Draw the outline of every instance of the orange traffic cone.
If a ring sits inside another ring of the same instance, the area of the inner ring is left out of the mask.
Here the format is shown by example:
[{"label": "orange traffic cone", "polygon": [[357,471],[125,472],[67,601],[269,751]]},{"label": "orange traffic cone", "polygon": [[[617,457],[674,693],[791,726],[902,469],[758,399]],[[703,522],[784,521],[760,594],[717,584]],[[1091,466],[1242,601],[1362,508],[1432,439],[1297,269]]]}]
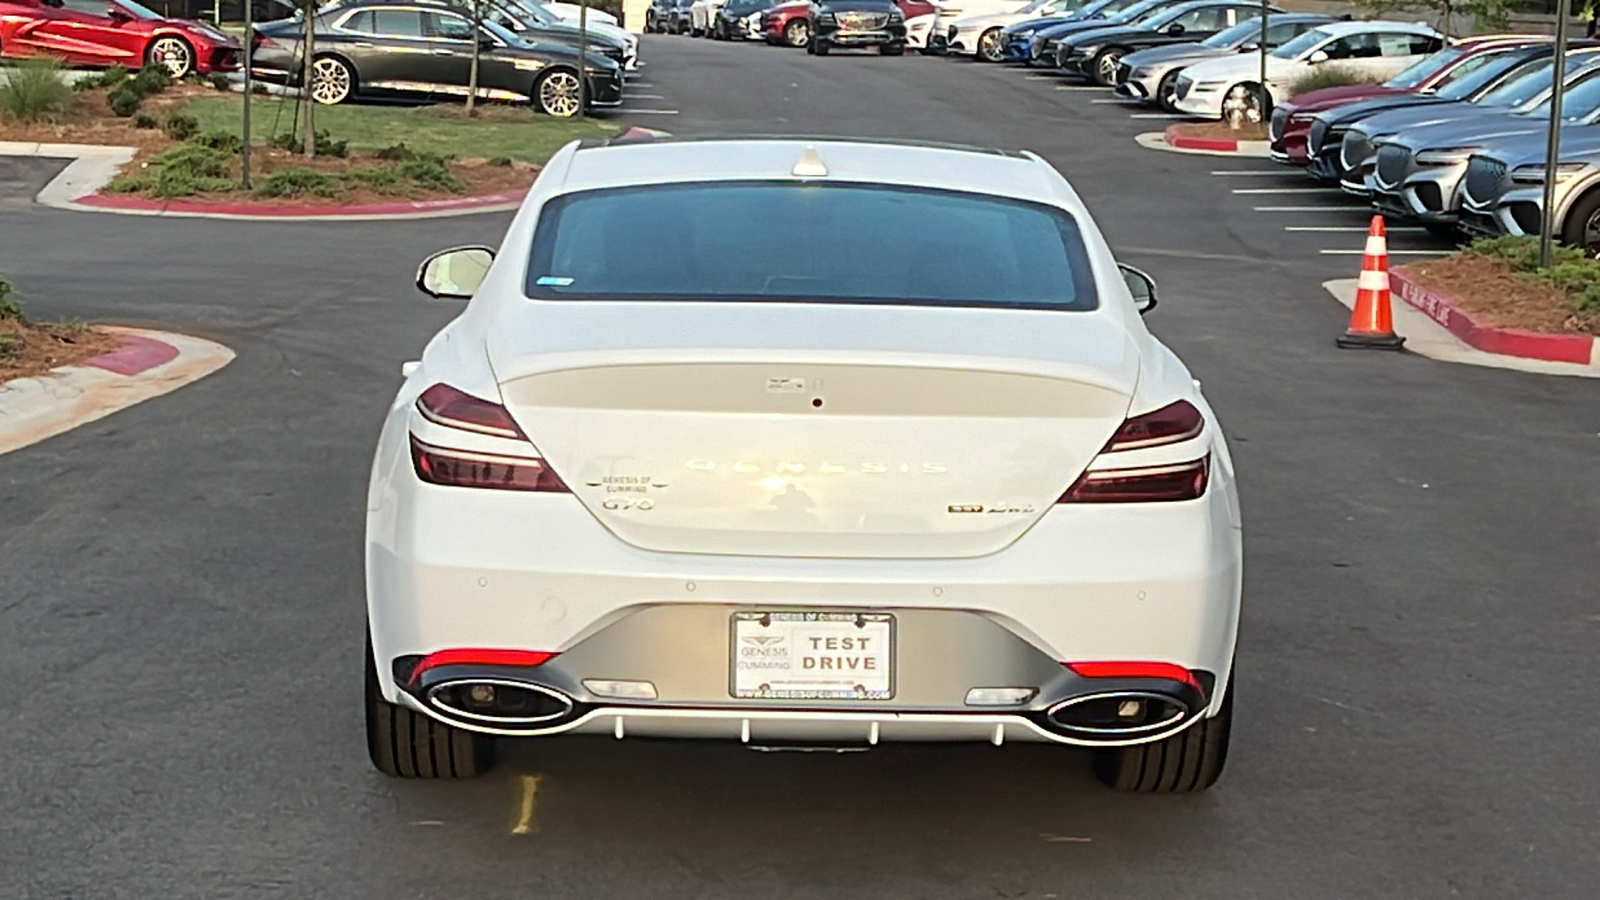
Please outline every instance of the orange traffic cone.
[{"label": "orange traffic cone", "polygon": [[1399,350],[1405,341],[1393,331],[1384,218],[1380,215],[1374,215],[1369,228],[1355,302],[1347,331],[1336,340],[1338,347],[1346,348]]}]

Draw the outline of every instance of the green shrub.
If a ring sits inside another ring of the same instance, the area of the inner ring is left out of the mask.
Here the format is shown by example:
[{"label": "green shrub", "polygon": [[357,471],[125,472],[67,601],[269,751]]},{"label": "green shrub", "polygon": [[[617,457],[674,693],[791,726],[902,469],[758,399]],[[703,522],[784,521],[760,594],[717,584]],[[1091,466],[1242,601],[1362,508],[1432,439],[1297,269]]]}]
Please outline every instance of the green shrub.
[{"label": "green shrub", "polygon": [[213,149],[230,155],[239,153],[242,145],[241,139],[238,135],[225,131],[214,130],[195,135],[188,139],[189,143]]},{"label": "green shrub", "polygon": [[23,315],[20,305],[13,295],[14,291],[12,284],[0,274],[0,320],[23,320]]},{"label": "green shrub", "polygon": [[125,118],[133,116],[140,108],[144,95],[135,88],[132,81],[128,81],[110,91],[106,98],[107,104],[115,115]]},{"label": "green shrub", "polygon": [[[332,141],[329,131],[316,131],[314,142],[316,155],[344,158],[348,153],[348,141]],[[272,137],[268,142],[272,146],[292,152],[297,152],[303,149],[303,139],[292,133],[282,133]]]},{"label": "green shrub", "polygon": [[147,64],[132,78],[132,83],[142,96],[146,96],[161,93],[173,82],[166,69],[156,64]]},{"label": "green shrub", "polygon": [[394,167],[397,175],[410,181],[419,186],[459,193],[464,192],[465,184],[446,167],[444,163],[435,159],[413,159],[397,163]]},{"label": "green shrub", "polygon": [[147,188],[150,184],[144,178],[135,176],[120,176],[109,182],[103,190],[112,193],[137,193]]},{"label": "green shrub", "polygon": [[368,166],[349,170],[341,175],[346,182],[364,186],[380,193],[398,193],[403,186],[403,178],[394,166]]},{"label": "green shrub", "polygon": [[129,78],[129,71],[121,65],[114,65],[99,73],[78,79],[73,85],[74,90],[81,91],[102,88],[113,88],[121,84]]},{"label": "green shrub", "polygon": [[227,76],[217,73],[213,73],[207,79],[209,83],[215,90],[222,91],[228,91],[231,87],[231,83]]},{"label": "green shrub", "polygon": [[0,118],[23,122],[31,122],[52,120],[69,109],[73,101],[73,90],[61,80],[62,67],[59,61],[48,59],[22,61],[10,70],[8,81],[0,86]]},{"label": "green shrub", "polygon": [[1467,245],[1464,252],[1503,261],[1514,271],[1525,277],[1550,283],[1568,294],[1576,312],[1600,312],[1600,261],[1590,257],[1584,249],[1553,243],[1551,250],[1551,267],[1539,267],[1538,238],[1529,236],[1503,236],[1475,239]]},{"label": "green shrub", "polygon": [[1288,93],[1290,97],[1318,89],[1378,82],[1384,79],[1349,68],[1330,63],[1319,66],[1294,81],[1289,88]]},{"label": "green shrub", "polygon": [[163,132],[174,141],[186,141],[195,136],[199,130],[199,122],[195,117],[179,113],[173,113],[168,115],[163,125]]},{"label": "green shrub", "polygon": [[214,177],[222,177],[227,175],[229,170],[229,160],[224,154],[215,149],[194,144],[184,144],[167,151],[151,161],[151,166],[159,166],[164,170],[181,170],[197,176]]},{"label": "green shrub", "polygon": [[139,113],[134,118],[134,127],[141,129],[154,129],[158,128],[160,123],[153,117],[147,114]]},{"label": "green shrub", "polygon": [[338,187],[336,181],[326,174],[309,168],[297,167],[278,171],[268,176],[259,183],[254,192],[259,197],[291,197],[306,192],[322,197],[332,197],[337,195]]}]

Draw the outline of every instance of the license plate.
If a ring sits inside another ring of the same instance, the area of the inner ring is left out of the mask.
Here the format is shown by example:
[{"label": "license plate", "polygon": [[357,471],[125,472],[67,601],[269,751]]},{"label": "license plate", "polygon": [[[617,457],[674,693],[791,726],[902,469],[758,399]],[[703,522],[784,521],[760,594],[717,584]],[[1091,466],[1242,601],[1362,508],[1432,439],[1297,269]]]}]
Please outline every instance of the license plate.
[{"label": "license plate", "polygon": [[740,612],[732,617],[730,660],[732,695],[736,698],[794,700],[885,700],[893,698],[894,617],[890,614],[841,612]]}]

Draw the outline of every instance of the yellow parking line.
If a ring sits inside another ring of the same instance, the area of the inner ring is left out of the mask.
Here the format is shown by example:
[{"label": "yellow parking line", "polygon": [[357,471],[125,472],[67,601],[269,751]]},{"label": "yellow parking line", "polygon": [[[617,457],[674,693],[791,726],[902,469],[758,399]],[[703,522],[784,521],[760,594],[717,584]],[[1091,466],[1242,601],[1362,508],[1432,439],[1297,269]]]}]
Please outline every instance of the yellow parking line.
[{"label": "yellow parking line", "polygon": [[518,820],[512,829],[512,835],[524,835],[537,831],[537,825],[534,819],[535,805],[538,786],[540,780],[538,776],[524,775],[520,779],[522,790]]}]

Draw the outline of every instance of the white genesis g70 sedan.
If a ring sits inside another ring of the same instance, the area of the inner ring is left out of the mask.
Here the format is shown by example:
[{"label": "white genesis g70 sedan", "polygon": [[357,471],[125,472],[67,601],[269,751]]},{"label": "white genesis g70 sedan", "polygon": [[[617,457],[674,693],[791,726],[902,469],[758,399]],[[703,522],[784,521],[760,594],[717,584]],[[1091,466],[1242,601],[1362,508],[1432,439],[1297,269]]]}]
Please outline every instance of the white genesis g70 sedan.
[{"label": "white genesis g70 sedan", "polygon": [[1213,784],[1225,763],[1241,582],[1241,522],[1232,464],[1218,423],[1187,369],[1141,322],[1156,293],[1144,273],[1118,264],[1080,199],[1057,171],[1033,154],[877,141],[744,138],[569,144],[545,166],[498,248],[456,247],[424,262],[417,283],[430,295],[471,299],[407,370],[376,449],[367,508],[367,729],[374,765],[396,777],[464,777],[490,766],[496,739],[587,734],[736,740],[755,746],[868,746],[887,741],[1041,742],[1090,748],[1099,778],[1123,790],[1194,791]]}]

